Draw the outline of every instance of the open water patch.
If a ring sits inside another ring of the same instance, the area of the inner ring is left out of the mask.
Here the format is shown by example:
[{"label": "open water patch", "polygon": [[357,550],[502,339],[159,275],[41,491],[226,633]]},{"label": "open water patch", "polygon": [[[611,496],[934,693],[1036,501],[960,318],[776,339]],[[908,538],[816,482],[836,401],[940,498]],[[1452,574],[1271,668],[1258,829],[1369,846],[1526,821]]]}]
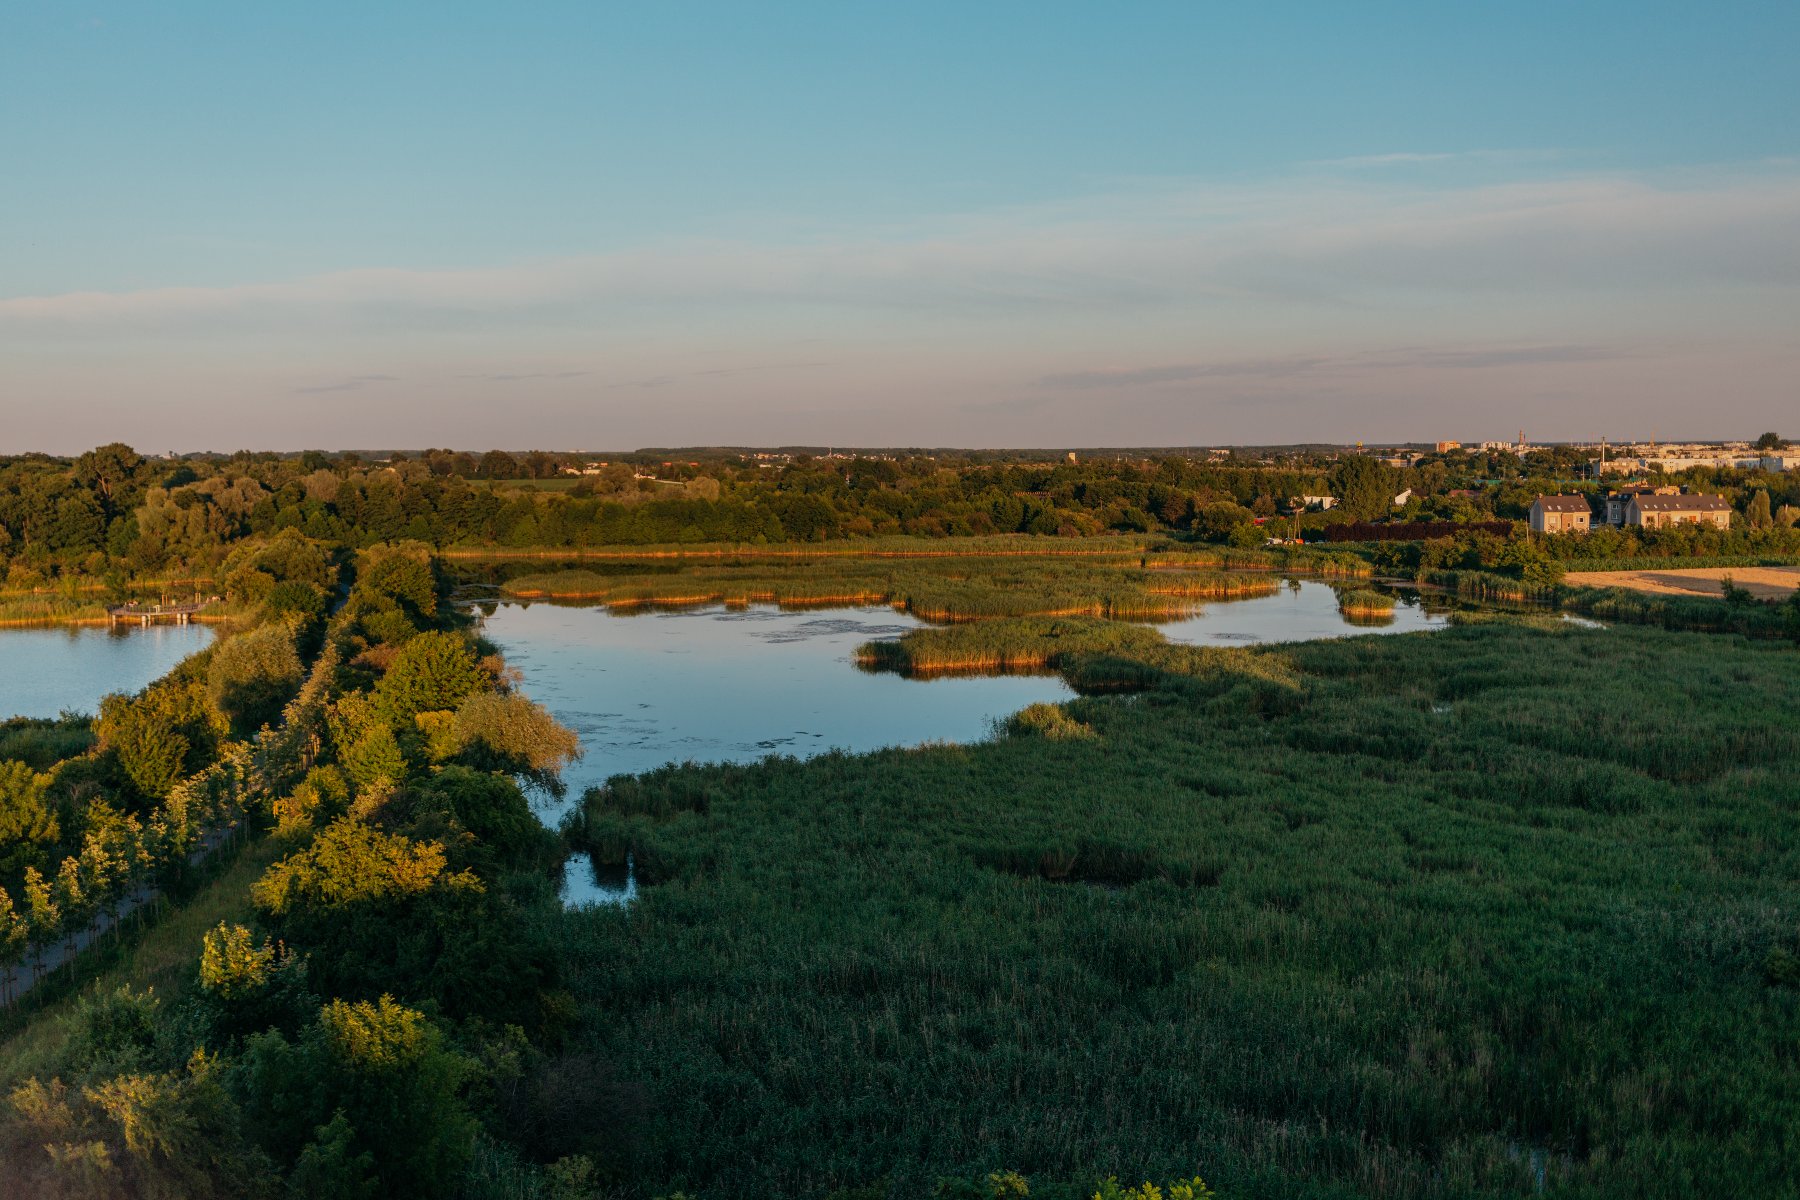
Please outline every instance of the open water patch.
[{"label": "open water patch", "polygon": [[1338,607],[1337,589],[1330,584],[1311,580],[1289,579],[1286,586],[1269,595],[1239,599],[1206,601],[1197,615],[1157,626],[1168,641],[1199,645],[1241,645],[1286,643],[1369,634],[1405,633],[1442,628],[1449,621],[1445,614],[1428,612],[1417,593],[1398,592],[1392,617],[1348,618]]}]

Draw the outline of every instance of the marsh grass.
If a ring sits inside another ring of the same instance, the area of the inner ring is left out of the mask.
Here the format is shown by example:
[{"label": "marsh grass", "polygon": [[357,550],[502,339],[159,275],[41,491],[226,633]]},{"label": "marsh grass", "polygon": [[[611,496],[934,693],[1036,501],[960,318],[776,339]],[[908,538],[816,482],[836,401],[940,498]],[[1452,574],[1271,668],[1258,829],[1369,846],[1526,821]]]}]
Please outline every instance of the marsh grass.
[{"label": "marsh grass", "polygon": [[1374,620],[1384,623],[1394,617],[1395,599],[1391,594],[1365,589],[1346,589],[1338,591],[1337,598],[1340,611],[1351,621],[1364,620]]},{"label": "marsh grass", "polygon": [[792,609],[884,604],[937,624],[1021,617],[1085,617],[1129,621],[1177,620],[1195,613],[1200,602],[1270,594],[1279,587],[1279,579],[1259,574],[1146,568],[1129,556],[1108,561],[1077,561],[958,557],[929,563],[823,559],[773,568],[758,562],[696,563],[676,573],[639,574],[574,569],[517,577],[500,586],[509,597],[601,604],[616,612],[677,609],[719,604],[734,608],[766,603]]},{"label": "marsh grass", "polygon": [[1052,739],[1016,729],[983,744],[666,770],[591,792],[568,833],[575,844],[634,856],[646,886],[633,909],[567,914],[565,967],[586,1011],[572,1038],[642,1087],[657,1117],[621,1172],[713,1195],[817,1196],[887,1180],[882,1196],[929,1195],[934,1177],[1016,1169],[1053,1178],[1201,1174],[1233,1200],[1372,1197],[1781,1195],[1791,1186],[1791,1132],[1800,1121],[1788,1048],[1800,1041],[1800,994],[1767,972],[1773,950],[1800,950],[1793,779],[1800,775],[1800,676],[1791,646],[1630,626],[1580,630],[1498,618],[1420,636],[1343,639],[1245,651],[1168,646],[1154,630],[1073,620],[981,623],[911,635],[988,642],[1007,660],[1034,636],[1063,647],[1040,656],[1071,676],[1136,670],[1136,694],[1079,698],[1065,712],[1093,735]]},{"label": "marsh grass", "polygon": [[88,596],[74,596],[55,594],[16,594],[0,598],[0,627],[26,627],[52,625],[105,625],[108,619],[106,606],[101,600]]},{"label": "marsh grass", "polygon": [[574,561],[586,558],[615,561],[648,560],[711,560],[800,562],[840,559],[936,559],[982,557],[1013,557],[1049,560],[1091,557],[1130,557],[1163,550],[1176,544],[1170,538],[1117,535],[1069,538],[1022,535],[951,538],[888,537],[809,543],[695,543],[585,549],[558,547],[516,549],[455,548],[438,552],[446,559],[515,560],[544,559]]},{"label": "marsh grass", "polygon": [[1149,551],[1145,555],[1141,564],[1147,567],[1215,567],[1235,571],[1266,571],[1323,578],[1369,578],[1373,573],[1372,565],[1365,559],[1349,552],[1319,550],[1306,547],[1280,547],[1239,549],[1217,546],[1202,546]]}]

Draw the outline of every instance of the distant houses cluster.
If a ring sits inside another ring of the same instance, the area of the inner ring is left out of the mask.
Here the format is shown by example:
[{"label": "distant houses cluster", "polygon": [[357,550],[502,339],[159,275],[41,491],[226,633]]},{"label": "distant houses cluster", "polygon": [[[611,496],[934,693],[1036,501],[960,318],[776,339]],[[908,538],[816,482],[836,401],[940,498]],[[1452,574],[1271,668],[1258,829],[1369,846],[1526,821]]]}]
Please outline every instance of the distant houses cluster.
[{"label": "distant houses cluster", "polygon": [[[1643,488],[1610,492],[1605,498],[1602,516],[1607,525],[1655,529],[1683,525],[1711,525],[1722,529],[1730,526],[1732,507],[1722,496],[1684,492],[1672,487]],[[1537,496],[1530,510],[1530,529],[1545,533],[1588,533],[1595,514],[1586,497],[1579,494]]]}]

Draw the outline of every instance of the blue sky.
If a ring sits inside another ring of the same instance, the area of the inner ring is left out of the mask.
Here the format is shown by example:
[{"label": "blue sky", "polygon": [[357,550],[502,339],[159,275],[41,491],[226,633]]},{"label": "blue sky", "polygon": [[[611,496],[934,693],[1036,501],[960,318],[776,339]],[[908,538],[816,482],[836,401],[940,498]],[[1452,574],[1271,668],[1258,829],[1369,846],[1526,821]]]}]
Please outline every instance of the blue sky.
[{"label": "blue sky", "polygon": [[148,449],[422,444],[609,447],[696,442],[1059,445],[1414,438],[1753,435],[1800,410],[1800,5],[1790,4],[366,4],[85,3],[6,0],[0,17],[0,450],[73,449],[117,435]]}]

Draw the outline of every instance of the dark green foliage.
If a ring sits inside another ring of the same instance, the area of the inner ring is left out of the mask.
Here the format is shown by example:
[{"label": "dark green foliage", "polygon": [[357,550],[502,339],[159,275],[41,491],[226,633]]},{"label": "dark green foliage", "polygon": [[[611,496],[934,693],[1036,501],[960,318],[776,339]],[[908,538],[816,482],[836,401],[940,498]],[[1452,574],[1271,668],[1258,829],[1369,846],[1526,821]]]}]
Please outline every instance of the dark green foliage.
[{"label": "dark green foliage", "polygon": [[295,628],[283,621],[271,621],[244,633],[224,639],[213,648],[208,669],[208,689],[213,702],[240,733],[251,733],[261,726],[278,722],[283,708],[297,690],[304,674],[295,639]]},{"label": "dark green foliage", "polygon": [[427,632],[406,641],[374,691],[377,708],[393,723],[404,728],[420,713],[453,710],[468,696],[492,684],[492,679],[479,666],[466,638],[461,633]]},{"label": "dark green foliage", "polygon": [[1540,1168],[1553,1194],[1589,1197],[1781,1195],[1791,1181],[1785,1148],[1799,1115],[1784,1049],[1800,1038],[1800,1007],[1786,967],[1799,917],[1787,882],[1800,874],[1791,782],[1800,771],[1800,673],[1788,646],[1636,628],[1544,630],[1494,622],[1434,633],[1197,656],[1159,650],[1145,663],[1148,691],[1080,701],[1072,712],[1095,735],[665,771],[597,791],[570,836],[599,855],[630,848],[644,889],[634,909],[568,915],[569,986],[588,1009],[579,1042],[642,1087],[653,1118],[626,1169],[637,1178],[689,1180],[700,1195],[816,1195],[888,1177],[895,1195],[927,1194],[934,1178],[1017,1168],[1033,1178],[1187,1178],[1197,1170],[1227,1197],[1530,1195]]},{"label": "dark green foliage", "polygon": [[28,866],[43,871],[49,868],[49,851],[56,843],[61,831],[57,815],[46,797],[52,778],[34,771],[26,762],[0,759],[0,880],[10,886]]},{"label": "dark green foliage", "polygon": [[249,1039],[240,1069],[239,1084],[251,1130],[278,1163],[296,1163],[297,1195],[338,1195],[333,1186],[367,1194],[365,1180],[375,1182],[374,1194],[399,1200],[447,1195],[472,1150],[475,1126],[458,1096],[471,1064],[445,1045],[441,1033],[424,1015],[383,997],[371,1002],[327,1004],[311,1027],[295,1042],[273,1032]]},{"label": "dark green foliage", "polygon": [[15,717],[0,722],[0,761],[11,760],[23,762],[39,771],[47,770],[58,763],[86,753],[93,745],[95,737],[90,719],[82,715],[66,713],[58,718],[46,719]]},{"label": "dark green foliage", "polygon": [[287,1194],[295,1200],[375,1200],[380,1195],[381,1181],[375,1174],[375,1157],[371,1151],[357,1149],[355,1135],[342,1108],[336,1110],[331,1121],[315,1129],[313,1139],[302,1151],[287,1179]]},{"label": "dark green foliage", "polygon": [[[203,683],[182,680],[178,671],[134,698],[114,694],[103,699],[96,729],[102,749],[112,751],[129,782],[143,797],[163,799],[177,781],[199,770],[212,758],[227,727]],[[202,656],[193,656],[182,665],[186,666]]]},{"label": "dark green foliage", "polygon": [[427,620],[435,616],[437,608],[437,589],[428,560],[424,556],[402,552],[395,552],[378,557],[359,577],[357,587],[359,592],[372,596],[383,596],[397,602],[416,621]]},{"label": "dark green foliage", "polygon": [[474,839],[477,866],[487,872],[499,867],[546,866],[553,862],[558,840],[533,813],[518,785],[509,777],[451,765],[429,777],[416,788],[413,800],[415,824],[427,813],[440,815],[452,828],[464,831]]}]

